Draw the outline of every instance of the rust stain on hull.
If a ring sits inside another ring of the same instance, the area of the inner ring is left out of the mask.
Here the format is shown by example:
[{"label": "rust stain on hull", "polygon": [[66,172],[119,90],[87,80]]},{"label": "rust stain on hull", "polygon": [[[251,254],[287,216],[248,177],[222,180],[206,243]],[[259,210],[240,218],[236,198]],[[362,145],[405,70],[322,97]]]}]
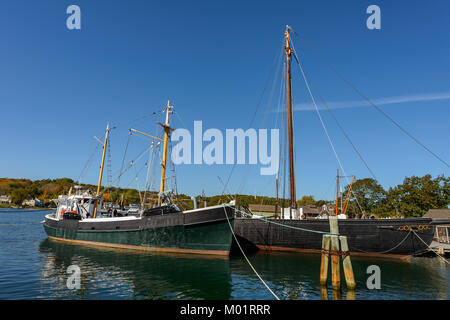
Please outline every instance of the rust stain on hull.
[{"label": "rust stain on hull", "polygon": [[[314,249],[310,249],[294,248],[277,246],[273,246],[255,245],[261,250],[269,253],[274,252],[285,252],[304,253],[308,253],[321,254],[321,250]],[[390,259],[407,260],[411,259],[411,255],[388,254],[367,253],[355,252],[351,251],[350,255],[354,256],[369,257],[386,258]]]}]

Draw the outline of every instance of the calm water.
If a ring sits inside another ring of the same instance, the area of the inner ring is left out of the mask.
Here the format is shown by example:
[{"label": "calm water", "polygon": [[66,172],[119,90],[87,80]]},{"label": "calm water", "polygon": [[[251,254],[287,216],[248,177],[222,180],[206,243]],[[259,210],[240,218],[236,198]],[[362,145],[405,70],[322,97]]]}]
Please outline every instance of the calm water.
[{"label": "calm water", "polygon": [[[253,273],[243,258],[237,257],[225,259],[143,254],[127,251],[123,252],[56,243],[48,240],[40,222],[49,211],[0,209],[0,299],[272,299],[272,296]],[[355,299],[450,299],[450,267],[437,258],[413,258],[410,263],[389,260],[352,258],[353,266],[357,283]],[[320,255],[279,254],[275,255],[256,254],[250,257],[251,262],[262,277],[281,299],[320,299],[319,278]],[[381,269],[381,290],[368,290],[365,283],[368,276],[366,272],[367,266],[377,264]],[[67,289],[66,282],[68,278],[67,268],[74,264],[81,268],[81,289]],[[349,298],[344,288],[340,297],[328,290],[328,298]]]}]

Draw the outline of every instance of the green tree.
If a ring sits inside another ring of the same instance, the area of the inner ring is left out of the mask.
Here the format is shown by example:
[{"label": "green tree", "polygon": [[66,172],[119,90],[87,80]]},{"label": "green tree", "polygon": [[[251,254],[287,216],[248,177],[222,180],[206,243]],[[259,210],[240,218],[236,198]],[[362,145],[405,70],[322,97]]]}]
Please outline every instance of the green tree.
[{"label": "green tree", "polygon": [[[367,214],[376,213],[376,208],[384,203],[386,197],[386,193],[382,186],[374,179],[370,178],[365,178],[357,180],[353,183],[352,188],[350,194],[348,208],[347,212],[350,216],[354,216],[361,213],[361,209]],[[343,194],[343,199],[346,199],[347,195],[349,191],[349,185],[347,185]]]},{"label": "green tree", "polygon": [[317,202],[313,199],[315,198],[311,195],[306,195],[301,198],[301,199],[297,201],[297,204],[300,206],[311,206],[315,204]]},{"label": "green tree", "polygon": [[27,198],[28,194],[26,190],[24,189],[16,189],[12,191],[10,196],[11,198],[11,202],[17,205],[21,205],[23,201]]},{"label": "green tree", "polygon": [[402,184],[390,189],[387,196],[385,207],[389,210],[398,210],[404,217],[422,217],[429,209],[438,208],[447,208],[450,203],[450,178],[446,178],[443,176],[439,176],[434,179],[429,174],[422,177],[418,177],[414,176],[405,178]]}]

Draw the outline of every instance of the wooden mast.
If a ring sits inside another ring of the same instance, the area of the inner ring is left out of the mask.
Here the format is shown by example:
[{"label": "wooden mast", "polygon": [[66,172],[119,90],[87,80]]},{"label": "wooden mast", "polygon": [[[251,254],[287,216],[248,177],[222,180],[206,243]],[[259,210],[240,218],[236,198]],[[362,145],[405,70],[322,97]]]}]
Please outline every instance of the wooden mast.
[{"label": "wooden mast", "polygon": [[102,178],[104,165],[105,157],[107,146],[108,139],[109,133],[109,124],[107,124],[105,139],[103,143],[103,151],[101,164],[99,177],[98,181],[98,185],[96,195],[95,205],[94,209],[93,218],[96,218],[97,212],[98,203],[98,199],[100,192]]},{"label": "wooden mast", "polygon": [[337,182],[336,199],[336,214],[334,215],[338,216],[338,212],[339,200],[339,169],[337,169]]},{"label": "wooden mast", "polygon": [[291,83],[291,70],[290,66],[291,62],[291,56],[293,51],[290,46],[290,37],[289,33],[290,27],[286,26],[285,36],[286,42],[285,46],[286,60],[286,84],[287,106],[288,129],[289,145],[289,165],[290,187],[290,197],[291,201],[290,205],[291,209],[297,209],[296,198],[295,184],[294,161],[293,131],[293,113],[292,106]]},{"label": "wooden mast", "polygon": [[163,157],[161,166],[162,166],[161,176],[160,189],[160,193],[163,193],[165,188],[166,173],[167,155],[168,144],[169,134],[171,130],[173,130],[170,126],[169,118],[171,113],[172,113],[173,106],[170,106],[170,101],[168,101],[166,109],[166,119],[165,124],[158,123],[163,127],[164,131],[164,140],[163,153]]}]

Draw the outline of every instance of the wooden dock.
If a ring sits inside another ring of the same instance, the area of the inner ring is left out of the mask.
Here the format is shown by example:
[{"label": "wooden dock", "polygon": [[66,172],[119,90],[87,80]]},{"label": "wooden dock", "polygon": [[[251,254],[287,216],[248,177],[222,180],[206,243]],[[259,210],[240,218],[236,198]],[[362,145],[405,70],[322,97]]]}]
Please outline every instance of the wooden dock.
[{"label": "wooden dock", "polygon": [[448,243],[444,243],[436,241],[433,241],[430,245],[430,250],[431,250],[441,255],[450,255],[450,244]]}]

